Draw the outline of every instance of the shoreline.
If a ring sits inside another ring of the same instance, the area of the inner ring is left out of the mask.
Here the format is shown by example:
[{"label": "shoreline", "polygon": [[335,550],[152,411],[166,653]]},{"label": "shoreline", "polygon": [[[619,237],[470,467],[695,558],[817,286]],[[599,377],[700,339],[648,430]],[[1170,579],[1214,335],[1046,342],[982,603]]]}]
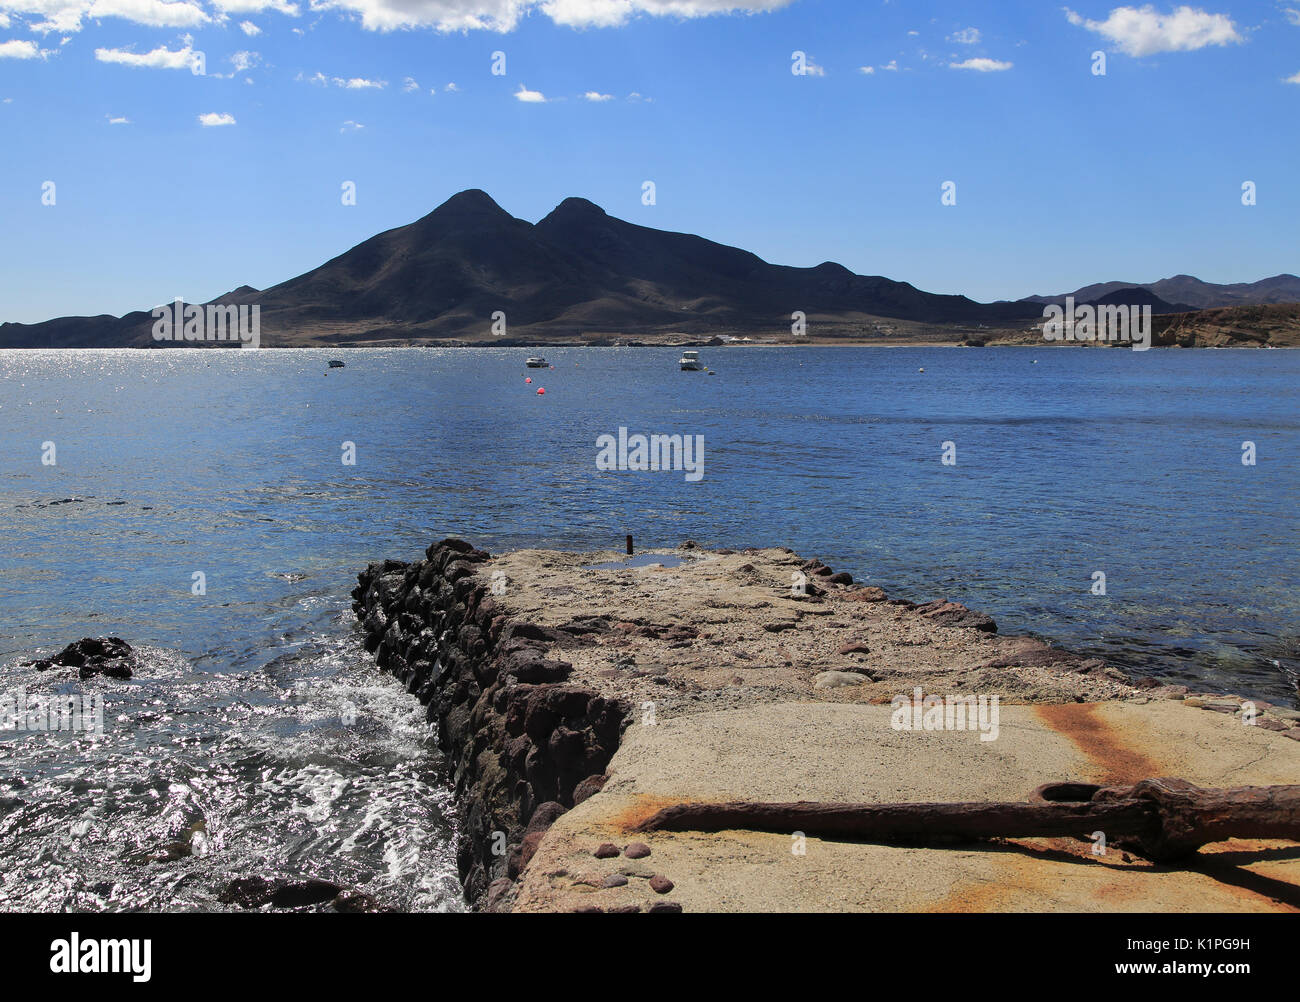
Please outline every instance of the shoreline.
[{"label": "shoreline", "polygon": [[[693,544],[641,553],[664,563],[627,567],[621,554],[524,550],[493,556],[452,538],[430,546],[420,562],[376,562],[363,571],[352,597],[368,651],[427,706],[426,718],[436,724],[463,821],[458,837],[457,867],[471,907],[486,911],[923,909],[949,901],[964,852],[819,842],[818,865],[789,861],[788,836],[656,834],[651,848],[636,841],[635,825],[672,799],[863,800],[961,799],[946,784],[959,783],[969,799],[1021,798],[1040,782],[1064,780],[1133,781],[1164,772],[1213,786],[1225,768],[1235,782],[1280,782],[1300,768],[1300,712],[1148,680],[1135,684],[1115,668],[1028,637],[1000,637],[992,619],[956,603],[899,601],[787,549],[703,550]],[[929,694],[997,695],[1005,722],[991,741],[953,731],[908,735],[889,725],[892,699],[917,687]],[[859,857],[880,860],[895,853],[912,854],[945,880],[884,891],[832,877]],[[1154,907],[1176,907],[1183,893],[1206,894],[1193,880],[1163,881]],[[1086,911],[1089,899],[1066,895],[1055,906]],[[1244,727],[1245,710],[1258,708],[1258,726]],[[792,592],[792,575],[805,578],[805,593]],[[1104,882],[1116,876],[1105,868],[1089,878]],[[1285,878],[1300,883],[1298,860]]]}]

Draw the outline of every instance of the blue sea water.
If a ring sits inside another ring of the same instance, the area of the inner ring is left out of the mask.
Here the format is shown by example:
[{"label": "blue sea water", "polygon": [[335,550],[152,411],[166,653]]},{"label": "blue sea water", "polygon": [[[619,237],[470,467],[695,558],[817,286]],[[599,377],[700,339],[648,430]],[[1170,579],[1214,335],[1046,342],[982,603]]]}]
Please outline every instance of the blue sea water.
[{"label": "blue sea water", "polygon": [[[0,351],[0,691],[76,690],[76,682],[18,664],[83,636],[114,634],[145,650],[145,670],[128,682],[102,682],[109,705],[103,737],[0,732],[0,909],[212,908],[223,878],[248,875],[328,877],[368,891],[394,908],[457,909],[450,798],[437,780],[438,754],[416,701],[375,670],[358,645],[348,598],[357,571],[374,558],[416,558],[429,542],[453,533],[493,551],[517,547],[618,548],[631,532],[639,545],[788,546],[906,599],[951,598],[994,616],[1002,633],[1030,632],[1131,670],[1296,706],[1300,647],[1297,549],[1300,351],[732,347],[701,351],[713,373],[680,373],[671,349],[548,349],[553,369],[525,370],[521,349],[229,350]],[[703,435],[705,476],[597,469],[597,437],[629,433]],[[132,861],[196,829],[192,855],[162,863]],[[1244,442],[1255,443],[1256,465],[1242,464]],[[1106,595],[1092,594],[1096,571],[1105,573]],[[944,442],[955,447],[956,465],[942,463]]]}]

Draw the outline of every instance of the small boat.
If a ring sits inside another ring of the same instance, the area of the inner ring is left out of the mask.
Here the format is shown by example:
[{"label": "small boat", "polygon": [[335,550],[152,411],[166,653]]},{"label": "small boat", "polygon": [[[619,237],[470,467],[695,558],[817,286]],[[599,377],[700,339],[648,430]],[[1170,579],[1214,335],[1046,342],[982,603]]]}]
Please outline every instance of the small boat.
[{"label": "small boat", "polygon": [[698,351],[688,350],[683,352],[679,364],[681,371],[701,371],[705,368],[699,359],[699,355]]},{"label": "small boat", "polygon": [[533,368],[545,368],[549,365],[543,357],[528,357],[525,362],[526,367]]},{"label": "small boat", "polygon": [[341,360],[330,360],[328,364],[329,368],[341,368],[345,366],[345,363]]}]

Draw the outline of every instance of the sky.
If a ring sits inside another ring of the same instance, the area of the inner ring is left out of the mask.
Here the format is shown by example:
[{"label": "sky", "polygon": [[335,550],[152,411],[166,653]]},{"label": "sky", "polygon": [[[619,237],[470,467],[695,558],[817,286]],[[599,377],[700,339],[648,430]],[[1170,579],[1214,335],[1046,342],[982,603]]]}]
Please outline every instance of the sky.
[{"label": "sky", "polygon": [[855,271],[986,301],[1065,292],[1098,281],[1148,282],[1183,272],[1214,282],[1253,281],[1300,267],[1300,0],[1210,1],[1210,5],[870,0],[0,0],[0,321],[34,322],[60,315],[120,314],[177,298],[201,302],[244,284],[263,289],[311,269],[378,232],[416,220],[461,189],[482,188],[512,215],[535,222],[567,196],[587,197],[621,219],[741,246],[774,263],[807,266],[834,260]]}]

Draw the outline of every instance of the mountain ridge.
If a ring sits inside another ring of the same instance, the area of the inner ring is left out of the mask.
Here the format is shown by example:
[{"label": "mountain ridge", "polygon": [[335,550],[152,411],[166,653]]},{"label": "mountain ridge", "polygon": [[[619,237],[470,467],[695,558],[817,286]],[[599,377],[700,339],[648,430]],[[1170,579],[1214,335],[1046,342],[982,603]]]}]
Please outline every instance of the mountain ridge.
[{"label": "mountain ridge", "polygon": [[[983,304],[964,296],[927,293],[904,281],[857,274],[830,260],[810,268],[771,264],[752,252],[692,234],[652,228],[615,217],[584,197],[567,197],[536,223],[514,217],[482,189],[465,189],[412,222],[377,233],[310,270],[259,291],[244,284],[203,305],[258,305],[263,346],[332,345],[444,341],[502,343],[501,333],[527,341],[661,335],[710,337],[718,334],[788,336],[795,313],[806,316],[809,335],[847,338],[893,334],[897,325],[1020,329],[1042,318],[1042,306],[1066,297],[1037,297]],[[61,317],[34,324],[0,323],[0,347],[154,347],[150,310],[136,310],[121,316]],[[1179,313],[1198,308],[1183,297],[1169,302],[1158,290],[1187,290],[1194,300],[1231,287],[1239,297],[1260,285],[1271,295],[1296,284],[1295,299],[1300,302],[1300,279],[1289,275],[1222,288],[1182,274],[1146,285],[1113,282],[1088,286],[1074,294],[1078,303],[1122,302],[1151,305],[1154,313]]]}]

